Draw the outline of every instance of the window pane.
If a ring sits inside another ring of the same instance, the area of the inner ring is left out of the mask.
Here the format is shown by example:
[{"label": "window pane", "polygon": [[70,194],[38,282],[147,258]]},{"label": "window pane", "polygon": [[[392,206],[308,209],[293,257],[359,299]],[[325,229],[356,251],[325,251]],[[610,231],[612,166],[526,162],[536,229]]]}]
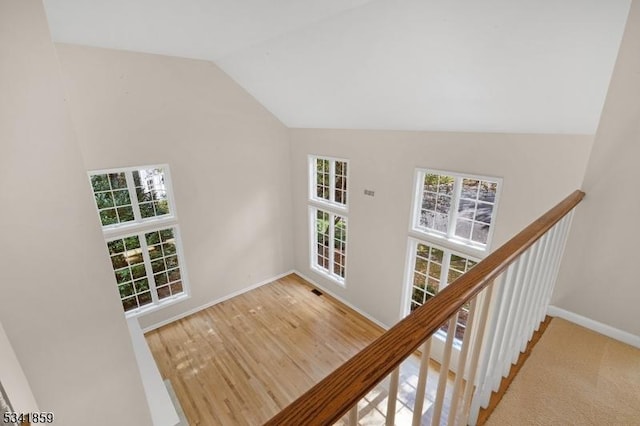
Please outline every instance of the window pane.
[{"label": "window pane", "polygon": [[165,174],[163,168],[152,168],[150,169],[142,169],[133,171],[133,175],[136,194],[139,204],[142,219],[170,214],[170,207],[168,203],[167,190],[165,183]]},{"label": "window pane", "polygon": [[467,260],[464,257],[452,254],[450,260],[450,268],[463,272],[466,270],[466,264]]},{"label": "window pane", "polygon": [[412,283],[411,308],[412,310],[423,304],[430,298],[434,296],[439,290],[441,265],[444,254],[442,250],[434,248],[419,242],[416,246],[414,267],[412,273],[413,274]]},{"label": "window pane", "polygon": [[115,205],[120,206],[130,205],[131,203],[128,190],[118,190],[120,191],[115,191],[113,192],[113,196],[115,200]]},{"label": "window pane", "polygon": [[431,248],[430,251],[430,259],[435,262],[441,264],[443,263],[444,255],[444,251],[440,249],[436,248]]},{"label": "window pane", "polygon": [[112,266],[115,269],[113,270],[118,269],[128,266],[128,264],[123,254],[118,254],[111,257],[112,265]]},{"label": "window pane", "polygon": [[118,221],[117,214],[115,209],[108,209],[100,212],[100,216],[101,222],[103,226],[114,224],[119,222]]},{"label": "window pane", "polygon": [[152,303],[152,297],[150,292],[144,292],[146,293],[139,294],[138,297],[138,301],[140,306],[143,306]]},{"label": "window pane", "polygon": [[129,222],[134,220],[134,216],[126,181],[125,172],[117,173],[97,175],[90,176],[95,202],[98,209],[102,226],[114,225],[123,222]]},{"label": "window pane", "polygon": [[329,200],[330,180],[330,167],[329,160],[317,158],[315,162],[316,186],[316,196],[322,199]]},{"label": "window pane", "polygon": [[157,290],[158,298],[161,300],[171,296],[171,291],[169,285],[165,285],[167,286],[159,287]]},{"label": "window pane", "polygon": [[133,221],[134,219],[134,215],[133,211],[131,207],[125,207],[121,208],[118,208],[117,210],[119,222],[126,222]]},{"label": "window pane", "polygon": [[469,179],[465,178],[462,182],[462,188],[461,197],[463,198],[475,200],[477,199],[479,186],[479,181],[475,179]]},{"label": "window pane", "polygon": [[335,163],[335,202],[346,205],[347,201],[347,162],[337,161]]},{"label": "window pane", "polygon": [[158,231],[150,232],[145,234],[145,239],[147,243],[147,248],[151,264],[154,281],[158,298],[162,299],[182,292],[182,284],[180,284],[180,291],[177,286],[174,292],[167,284],[181,280],[178,257],[176,253],[176,245],[175,232],[173,228],[169,228]]},{"label": "window pane", "polygon": [[494,182],[482,181],[480,185],[479,200],[494,203],[497,190],[497,183]]},{"label": "window pane", "polygon": [[172,295],[179,294],[183,292],[183,286],[181,281],[180,281],[170,284],[171,291]]},{"label": "window pane", "polygon": [[113,197],[111,192],[100,192],[102,193],[97,193],[95,194],[95,198],[98,209],[103,209],[111,207],[113,207],[115,204]]},{"label": "window pane", "polygon": [[130,297],[132,298],[123,299],[122,301],[123,307],[125,311],[129,311],[138,307],[138,303],[136,297]]},{"label": "window pane", "polygon": [[168,274],[169,282],[173,282],[178,281],[181,279],[180,271],[179,269],[170,270]]},{"label": "window pane", "polygon": [[123,172],[119,172],[121,173],[115,173],[109,174],[109,182],[110,180],[111,189],[120,189],[127,188],[126,178],[125,177],[125,173]]},{"label": "window pane", "polygon": [[473,230],[471,238],[473,242],[477,242],[482,244],[486,244],[487,242],[489,231],[489,225],[483,224],[476,221],[473,226]]},{"label": "window pane", "polygon": [[134,292],[133,287],[131,283],[125,283],[127,284],[120,285],[119,288],[121,299],[126,298],[134,294]]},{"label": "window pane", "polygon": [[317,209],[315,217],[316,241],[316,260],[315,258],[316,265],[328,271],[330,262],[329,257],[330,250],[329,249],[329,228],[330,224],[329,219],[329,213]]},{"label": "window pane", "polygon": [[334,257],[333,261],[334,267],[334,273],[344,279],[345,274],[346,256],[346,246],[347,230],[345,218],[339,216],[335,216],[333,225],[334,227]]},{"label": "window pane", "polygon": [[107,191],[111,189],[110,184],[108,178],[106,174],[102,174],[104,175],[95,175],[91,176],[91,182],[94,193],[96,193],[102,191]]},{"label": "window pane", "polygon": [[444,233],[448,233],[448,225],[454,186],[455,186],[455,178],[450,176],[425,173],[422,191],[421,208],[419,222],[420,227]]},{"label": "window pane", "polygon": [[490,224],[492,219],[493,209],[493,204],[483,203],[477,203],[477,210],[474,219],[479,222]]},{"label": "window pane", "polygon": [[456,228],[455,235],[464,239],[470,239],[471,234],[472,222],[472,221],[462,219],[458,219],[456,226]]},{"label": "window pane", "polygon": [[137,293],[140,293],[149,290],[149,284],[147,279],[143,279],[135,281],[135,289]]},{"label": "window pane", "polygon": [[450,176],[440,175],[438,178],[438,192],[441,194],[452,195],[454,186],[455,178]]},{"label": "window pane", "polygon": [[124,242],[121,238],[117,240],[113,241],[107,243],[108,249],[110,254],[113,254],[120,253],[124,251]]},{"label": "window pane", "polygon": [[461,199],[459,203],[458,213],[458,217],[463,218],[473,219],[476,211],[477,205],[475,201]]}]

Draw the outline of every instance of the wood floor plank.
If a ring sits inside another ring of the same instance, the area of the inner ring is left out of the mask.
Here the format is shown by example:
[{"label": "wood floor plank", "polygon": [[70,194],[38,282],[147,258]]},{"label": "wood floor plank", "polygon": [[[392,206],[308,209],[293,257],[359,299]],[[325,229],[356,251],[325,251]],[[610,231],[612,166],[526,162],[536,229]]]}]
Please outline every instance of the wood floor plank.
[{"label": "wood floor plank", "polygon": [[171,380],[174,390],[191,425],[258,425],[263,423],[348,359],[383,333],[382,329],[356,312],[327,295],[317,296],[310,291],[314,288],[296,275],[289,276],[219,304],[146,334],[147,341],[163,377]]}]

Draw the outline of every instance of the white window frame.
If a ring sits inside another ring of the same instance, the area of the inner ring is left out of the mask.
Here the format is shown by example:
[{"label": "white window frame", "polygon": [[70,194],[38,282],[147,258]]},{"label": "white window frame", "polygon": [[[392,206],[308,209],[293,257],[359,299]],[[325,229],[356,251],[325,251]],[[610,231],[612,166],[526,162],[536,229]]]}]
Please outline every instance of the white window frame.
[{"label": "white window frame", "polygon": [[[349,227],[348,208],[351,194],[349,189],[350,181],[350,168],[349,160],[335,157],[320,155],[308,155],[308,214],[310,269],[341,287],[346,287],[347,277]],[[318,210],[328,213],[330,217],[329,236],[330,246],[329,267],[328,271],[317,264],[318,254],[316,240],[316,215]],[[344,257],[344,278],[334,272],[335,261],[335,230],[334,219],[336,215],[343,218],[346,230]],[[330,170],[329,177],[330,184],[329,188],[330,200],[316,197],[317,184],[316,163],[317,159],[329,161]],[[335,162],[344,162],[347,166],[345,194],[346,198],[346,203],[335,202]]]},{"label": "white window frame", "polygon": [[[321,275],[332,280],[341,286],[345,286],[347,274],[347,259],[349,227],[348,223],[348,219],[344,214],[332,212],[322,207],[309,206],[309,213],[310,233],[309,237],[311,258],[310,256],[310,266],[312,270]],[[317,248],[316,219],[318,210],[329,214],[329,268],[325,269],[318,264],[317,260],[319,254]],[[335,216],[340,216],[344,221],[347,236],[345,240],[344,261],[344,278],[334,271],[335,263]]]},{"label": "white window frame", "polygon": [[[438,293],[448,286],[448,276],[450,268],[451,256],[454,255],[465,258],[477,264],[481,259],[459,250],[452,249],[426,240],[409,237],[408,240],[406,274],[406,282],[402,305],[402,316],[403,318],[411,312],[411,306],[413,290],[413,282],[414,266],[416,262],[418,244],[423,244],[443,251],[443,260],[440,273]],[[446,340],[446,334],[440,329],[435,334],[442,340]],[[455,338],[454,343],[458,349],[462,342]],[[429,275],[426,278],[428,281]]]},{"label": "white window frame", "polygon": [[[91,186],[91,176],[96,175],[115,173],[124,173],[127,181],[127,188],[132,202],[132,206],[134,217],[133,221],[119,223],[101,226],[105,235],[117,234],[127,229],[135,229],[141,226],[153,226],[154,223],[164,223],[172,221],[177,222],[178,218],[176,210],[170,169],[168,164],[155,164],[151,165],[93,170],[88,172],[89,180]],[[163,169],[164,175],[165,189],[167,193],[167,199],[169,207],[169,213],[161,216],[155,216],[142,219],[136,193],[133,178],[133,172],[138,170],[158,168]],[[99,216],[99,210],[96,204],[96,210]]]},{"label": "white window frame", "polygon": [[[465,255],[482,258],[491,246],[499,204],[503,181],[502,178],[439,170],[427,168],[416,168],[414,175],[414,188],[410,224],[409,235],[439,245],[456,250],[461,250]],[[466,178],[488,181],[497,183],[496,192],[486,245],[456,236],[455,231],[462,188],[462,180]],[[453,193],[451,199],[451,208],[449,215],[447,233],[425,228],[420,225],[420,216],[425,176],[429,174],[433,174],[450,176],[455,178]]]},{"label": "white window frame", "polygon": [[[345,214],[348,212],[348,207],[350,194],[348,189],[350,180],[349,176],[350,170],[349,160],[340,158],[318,155],[309,155],[308,157],[309,189],[309,200],[322,205],[329,209],[338,210]],[[316,160],[328,160],[330,169],[329,174],[329,200],[317,197],[316,191],[317,185]],[[347,167],[347,171],[346,176],[347,186],[345,191],[347,199],[347,202],[343,204],[335,201],[335,179],[336,181],[335,166],[335,162],[344,162]]]},{"label": "white window frame", "polygon": [[[440,278],[440,291],[448,285],[447,279],[449,271],[451,254],[461,256],[476,262],[481,261],[488,253],[490,249],[498,211],[500,195],[503,183],[502,178],[447,171],[428,168],[416,168],[414,175],[414,185],[413,200],[410,217],[403,293],[400,310],[400,318],[402,319],[410,313],[413,285],[413,276],[416,257],[417,245],[421,243],[444,251],[444,255]],[[490,226],[486,244],[484,245],[455,236],[455,230],[463,179],[466,178],[497,182],[496,194],[494,202]],[[451,176],[455,178],[448,224],[447,233],[429,229],[419,226],[425,175],[432,174]],[[444,342],[447,334],[439,329],[434,335],[440,340]],[[454,347],[460,350],[460,343],[454,338]]]},{"label": "white window frame", "polygon": [[[191,297],[190,288],[183,248],[169,165],[165,164],[155,164],[130,167],[113,168],[87,171],[92,196],[97,215],[105,240],[105,249],[107,243],[119,239],[135,236],[139,237],[143,255],[144,263],[152,299],[152,303],[124,312],[126,318],[138,317],[186,300]],[[149,258],[145,234],[151,232],[163,230],[169,228],[173,229],[183,291],[182,293],[159,300],[155,283],[154,275]],[[91,182],[91,177],[96,175],[125,172],[125,175],[134,213],[134,221],[107,225],[102,225]],[[142,218],[139,209],[139,205],[133,180],[133,171],[157,168],[163,169],[165,189],[169,206],[169,213],[161,216],[155,216],[147,218]],[[117,282],[114,288],[118,289]]]}]

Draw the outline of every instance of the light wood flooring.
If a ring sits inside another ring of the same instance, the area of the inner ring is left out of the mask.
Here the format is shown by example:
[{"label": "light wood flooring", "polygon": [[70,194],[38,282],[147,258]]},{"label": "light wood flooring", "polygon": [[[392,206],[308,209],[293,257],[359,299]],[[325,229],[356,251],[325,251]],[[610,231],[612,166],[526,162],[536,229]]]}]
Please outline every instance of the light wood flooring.
[{"label": "light wood flooring", "polygon": [[381,328],[327,295],[317,296],[310,291],[314,288],[295,275],[290,275],[146,334],[147,341],[163,377],[170,380],[178,398],[191,425],[260,425],[345,361],[383,333]]},{"label": "light wood flooring", "polygon": [[[261,425],[312,386],[383,333],[381,328],[343,304],[327,295],[318,296],[311,292],[315,288],[294,274],[238,296],[146,334],[146,338],[163,378],[170,380],[190,425]],[[410,423],[420,360],[413,355],[402,364],[397,406],[396,424]],[[388,390],[388,378],[374,389],[359,403],[361,424],[374,425],[384,424]],[[433,362],[429,374],[423,424],[429,424],[431,414],[429,410],[434,400],[439,366]],[[445,398],[445,414],[450,399]]]}]

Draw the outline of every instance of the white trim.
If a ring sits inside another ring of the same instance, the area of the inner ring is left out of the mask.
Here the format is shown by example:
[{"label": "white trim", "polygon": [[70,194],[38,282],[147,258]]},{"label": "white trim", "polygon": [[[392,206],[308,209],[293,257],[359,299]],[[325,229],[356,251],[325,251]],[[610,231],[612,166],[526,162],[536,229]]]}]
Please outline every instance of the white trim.
[{"label": "white trim", "polygon": [[621,330],[605,324],[566,310],[557,307],[550,304],[547,309],[547,313],[549,316],[561,318],[586,328],[635,347],[640,349],[640,336]]},{"label": "white trim", "polygon": [[303,274],[297,270],[291,271],[311,284],[329,295],[358,313],[364,317],[382,328],[386,331],[391,327],[383,323],[364,311],[334,293]]},{"label": "white trim", "polygon": [[180,419],[172,402],[159,370],[141,330],[138,321],[134,318],[129,318],[127,322],[133,349],[151,416],[153,425],[156,426],[173,426],[178,424]]},{"label": "white trim", "polygon": [[[348,215],[350,197],[349,190],[349,184],[350,180],[349,176],[350,170],[349,159],[318,155],[309,154],[308,157],[308,201],[317,204],[318,208],[333,209],[336,213]],[[315,161],[317,159],[329,161],[329,200],[318,198],[316,194],[317,186],[317,174]],[[347,172],[345,176],[347,183],[347,187],[345,188],[346,202],[343,204],[335,201],[335,161],[344,162],[347,166]]]},{"label": "white trim", "polygon": [[267,279],[240,290],[231,293],[227,295],[179,314],[168,319],[157,323],[143,329],[143,334],[171,323],[220,303],[270,283],[293,273],[299,274],[294,270],[289,270],[289,271]]},{"label": "white trim", "polygon": [[[331,280],[336,284],[346,289],[348,249],[348,237],[349,233],[348,220],[347,216],[335,213],[330,210],[328,210],[309,205],[309,221],[310,269],[326,278]],[[325,270],[319,266],[317,261],[318,257],[317,244],[317,211],[325,212],[329,217],[328,225],[329,235],[329,269]],[[346,236],[345,240],[344,265],[344,278],[334,272],[335,264],[335,227],[334,222],[336,216],[342,217],[345,226]]]},{"label": "white trim", "polygon": [[[144,226],[161,226],[160,223],[177,223],[178,219],[169,163],[160,164],[115,168],[88,171],[87,173],[99,221],[104,235],[109,237],[126,234],[139,227]],[[91,180],[91,176],[124,172],[134,217],[134,221],[122,222],[103,226],[100,217],[100,211],[95,200],[95,194]],[[139,208],[140,204],[138,200],[133,179],[133,172],[148,169],[155,169],[163,169],[165,188],[169,210],[168,214],[146,218],[142,218]]]},{"label": "white trim", "polygon": [[[499,177],[478,175],[420,167],[414,169],[414,183],[413,190],[414,196],[411,209],[409,228],[409,234],[420,239],[440,241],[444,244],[463,250],[469,255],[481,258],[487,255],[490,251],[496,222],[503,183],[503,179]],[[455,229],[461,195],[462,180],[466,178],[497,183],[495,198],[493,204],[492,215],[486,244],[477,243],[469,239],[455,236]],[[434,174],[454,177],[454,188],[451,197],[451,210],[448,214],[448,229],[447,233],[420,227],[419,223],[424,187],[424,179],[427,174]]]}]

